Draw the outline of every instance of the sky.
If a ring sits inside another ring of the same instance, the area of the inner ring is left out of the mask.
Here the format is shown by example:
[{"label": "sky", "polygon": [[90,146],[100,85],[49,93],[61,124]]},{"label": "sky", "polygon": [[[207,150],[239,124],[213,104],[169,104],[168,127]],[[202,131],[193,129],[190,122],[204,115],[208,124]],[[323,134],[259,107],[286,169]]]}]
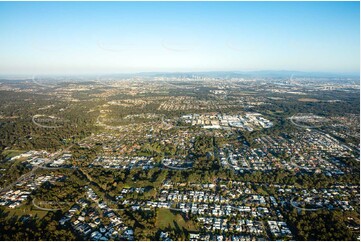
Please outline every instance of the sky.
[{"label": "sky", "polygon": [[220,71],[285,70],[343,73],[359,73],[360,59],[360,2],[0,2],[0,74],[77,74],[151,72]]}]

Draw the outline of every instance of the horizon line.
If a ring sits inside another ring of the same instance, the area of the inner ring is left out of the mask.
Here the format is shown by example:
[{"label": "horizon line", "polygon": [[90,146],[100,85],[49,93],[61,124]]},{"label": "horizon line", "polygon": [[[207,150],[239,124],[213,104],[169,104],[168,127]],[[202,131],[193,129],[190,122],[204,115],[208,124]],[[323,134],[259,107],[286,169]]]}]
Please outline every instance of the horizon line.
[{"label": "horizon line", "polygon": [[277,73],[282,73],[306,74],[311,75],[309,74],[326,75],[345,75],[361,77],[361,71],[349,71],[345,72],[335,71],[336,72],[328,71],[313,71],[295,70],[279,69],[281,70],[263,69],[259,69],[257,70],[214,70],[180,71],[143,71],[113,72],[85,72],[63,73],[37,73],[39,74],[31,73],[0,73],[0,76],[31,76],[29,77],[36,76],[79,76],[83,75],[87,76],[102,75],[125,75],[148,74],[186,74],[197,73],[201,74],[214,73],[223,73],[248,74],[264,72],[268,72],[276,74]]}]

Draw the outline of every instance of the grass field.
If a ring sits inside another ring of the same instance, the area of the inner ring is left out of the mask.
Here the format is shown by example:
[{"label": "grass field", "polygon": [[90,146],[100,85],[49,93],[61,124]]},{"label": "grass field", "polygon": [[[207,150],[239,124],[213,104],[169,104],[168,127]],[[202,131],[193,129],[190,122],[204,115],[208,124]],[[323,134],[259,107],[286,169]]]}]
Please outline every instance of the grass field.
[{"label": "grass field", "polygon": [[3,150],[3,155],[6,155],[6,158],[11,158],[20,154],[24,153],[24,151],[22,150],[5,150],[4,152]]},{"label": "grass field", "polygon": [[8,218],[15,216],[22,217],[20,216],[26,215],[30,215],[34,217],[36,216],[41,219],[42,218],[48,213],[47,211],[43,211],[35,209],[32,205],[23,205],[21,206],[13,209],[9,208],[4,208],[3,210],[7,215]]},{"label": "grass field", "polygon": [[171,210],[164,208],[160,208],[157,213],[156,224],[157,228],[164,229],[169,228],[176,229],[178,228],[182,230],[184,229],[188,231],[196,231],[197,229],[195,225],[192,221],[185,221],[181,214],[177,213],[173,213]]}]

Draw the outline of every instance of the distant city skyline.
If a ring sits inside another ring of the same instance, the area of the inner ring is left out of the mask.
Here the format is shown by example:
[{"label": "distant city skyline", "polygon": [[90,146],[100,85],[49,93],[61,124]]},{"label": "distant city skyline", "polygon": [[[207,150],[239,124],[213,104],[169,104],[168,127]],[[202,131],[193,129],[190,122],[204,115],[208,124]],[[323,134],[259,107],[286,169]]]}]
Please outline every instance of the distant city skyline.
[{"label": "distant city skyline", "polygon": [[349,73],[359,73],[360,59],[360,2],[0,2],[0,75],[9,74],[82,74],[108,73],[163,72],[230,71],[282,70],[314,72]]}]

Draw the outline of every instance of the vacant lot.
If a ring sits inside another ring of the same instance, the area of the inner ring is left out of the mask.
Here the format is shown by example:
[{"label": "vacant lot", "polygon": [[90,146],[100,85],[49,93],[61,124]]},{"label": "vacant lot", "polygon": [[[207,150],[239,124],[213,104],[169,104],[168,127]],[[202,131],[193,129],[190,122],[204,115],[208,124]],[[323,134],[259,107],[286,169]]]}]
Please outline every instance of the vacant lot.
[{"label": "vacant lot", "polygon": [[160,208],[157,213],[156,226],[161,229],[171,228],[174,229],[178,230],[178,229],[182,230],[193,231],[198,230],[192,221],[186,221],[180,213],[172,212],[171,210],[164,208]]},{"label": "vacant lot", "polygon": [[303,102],[319,102],[319,100],[318,99],[310,98],[302,98],[298,99],[298,101]]}]

